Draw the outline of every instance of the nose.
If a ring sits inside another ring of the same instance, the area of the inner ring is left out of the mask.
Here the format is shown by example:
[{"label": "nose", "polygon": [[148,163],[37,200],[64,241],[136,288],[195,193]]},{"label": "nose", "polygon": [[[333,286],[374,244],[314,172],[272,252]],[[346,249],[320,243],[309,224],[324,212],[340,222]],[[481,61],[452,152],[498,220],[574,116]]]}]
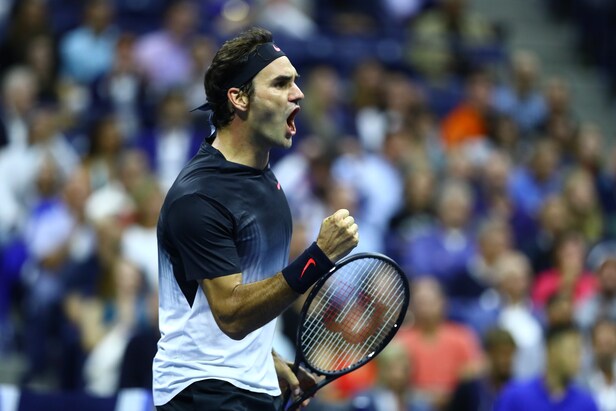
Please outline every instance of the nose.
[{"label": "nose", "polygon": [[289,94],[289,100],[296,103],[303,99],[304,98],[304,94],[303,93],[296,83],[293,83],[293,86],[290,93]]}]

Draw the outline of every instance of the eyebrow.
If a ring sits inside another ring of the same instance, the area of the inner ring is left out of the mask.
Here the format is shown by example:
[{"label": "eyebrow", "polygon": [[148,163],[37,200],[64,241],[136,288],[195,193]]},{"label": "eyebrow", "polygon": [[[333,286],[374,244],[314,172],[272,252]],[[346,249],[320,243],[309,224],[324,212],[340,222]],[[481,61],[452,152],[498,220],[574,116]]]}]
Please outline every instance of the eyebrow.
[{"label": "eyebrow", "polygon": [[301,76],[297,73],[293,74],[295,75],[280,75],[275,77],[271,82],[273,84],[275,84],[281,82],[289,82],[296,79],[300,77]]}]

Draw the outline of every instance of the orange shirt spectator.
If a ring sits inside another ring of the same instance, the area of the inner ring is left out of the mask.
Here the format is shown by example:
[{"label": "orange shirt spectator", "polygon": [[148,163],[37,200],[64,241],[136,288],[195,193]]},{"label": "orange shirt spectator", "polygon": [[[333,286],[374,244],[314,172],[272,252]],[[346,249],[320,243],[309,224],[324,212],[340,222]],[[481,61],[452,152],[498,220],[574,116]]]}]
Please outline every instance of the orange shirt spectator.
[{"label": "orange shirt spectator", "polygon": [[446,302],[439,283],[432,277],[419,277],[414,280],[411,299],[411,309],[414,316],[413,326],[403,326],[395,338],[407,349],[411,365],[412,363],[409,385],[424,396],[435,409],[445,409],[454,390],[460,381],[475,378],[481,373],[483,366],[483,357],[479,344],[471,330],[462,325],[457,325],[445,320],[444,309]]},{"label": "orange shirt spectator", "polygon": [[492,83],[488,74],[478,70],[477,72],[469,76],[465,85],[465,96],[463,101],[451,112],[443,119],[441,132],[444,144],[447,148],[451,148],[461,144],[467,141],[485,137],[488,133],[488,124],[487,120],[493,111],[491,106]]},{"label": "orange shirt spectator", "polygon": [[481,353],[479,345],[471,330],[462,325],[450,323],[442,323],[433,335],[429,335],[414,327],[402,328],[396,338],[407,348],[412,363],[411,384],[421,391],[438,392],[445,394],[451,393],[466,372],[477,368],[481,360]]},{"label": "orange shirt spectator", "polygon": [[487,134],[487,126],[482,113],[472,105],[463,103],[457,107],[443,119],[442,128],[442,137],[446,147],[451,148],[473,139],[482,138]]}]

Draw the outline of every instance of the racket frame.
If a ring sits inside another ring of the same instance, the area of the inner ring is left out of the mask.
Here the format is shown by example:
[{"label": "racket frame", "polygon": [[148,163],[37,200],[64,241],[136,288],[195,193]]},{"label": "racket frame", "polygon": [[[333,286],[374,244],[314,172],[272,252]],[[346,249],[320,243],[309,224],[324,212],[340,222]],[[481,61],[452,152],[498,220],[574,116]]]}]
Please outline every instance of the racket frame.
[{"label": "racket frame", "polygon": [[[295,360],[291,370],[296,373],[301,365],[305,367],[315,374],[326,377],[305,392],[291,404],[287,410],[294,410],[305,400],[314,395],[317,391],[338,378],[359,368],[373,359],[388,345],[400,328],[406,315],[410,301],[410,288],[408,278],[399,265],[389,257],[379,253],[365,252],[351,255],[341,260],[327,273],[316,282],[309,293],[303,305],[300,315],[299,326],[297,330],[296,340],[297,350]],[[369,355],[364,358],[360,361],[350,366],[334,372],[321,370],[314,368],[305,358],[302,345],[301,340],[305,327],[307,313],[312,301],[321,289],[326,281],[340,269],[350,263],[356,260],[365,258],[378,259],[384,261],[394,268],[397,274],[401,277],[404,291],[404,299],[402,308],[392,328],[384,338],[379,346]],[[283,400],[282,407],[283,410],[290,397],[290,390],[289,388]]]}]

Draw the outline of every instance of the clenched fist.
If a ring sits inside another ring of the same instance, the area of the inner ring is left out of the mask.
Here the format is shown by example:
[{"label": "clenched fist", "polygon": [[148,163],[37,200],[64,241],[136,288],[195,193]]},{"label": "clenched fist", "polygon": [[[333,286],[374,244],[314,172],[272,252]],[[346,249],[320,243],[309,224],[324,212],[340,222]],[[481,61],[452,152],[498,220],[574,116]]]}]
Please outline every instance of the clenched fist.
[{"label": "clenched fist", "polygon": [[330,216],[324,219],[316,242],[319,247],[327,256],[334,263],[350,253],[357,245],[359,240],[358,226],[348,210],[344,209],[340,209]]}]

